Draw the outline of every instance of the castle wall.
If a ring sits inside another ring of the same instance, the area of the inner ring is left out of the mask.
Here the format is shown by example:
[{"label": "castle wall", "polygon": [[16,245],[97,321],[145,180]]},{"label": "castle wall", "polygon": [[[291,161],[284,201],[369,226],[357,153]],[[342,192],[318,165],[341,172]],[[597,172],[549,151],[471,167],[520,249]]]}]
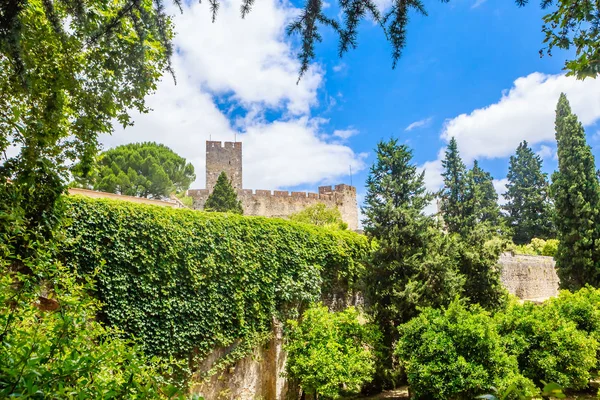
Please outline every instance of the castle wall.
[{"label": "castle wall", "polygon": [[[328,186],[319,187],[319,193],[296,192],[261,190],[238,190],[238,197],[242,204],[244,215],[249,215],[285,218],[317,203],[323,203],[330,207],[336,207],[340,210],[343,220],[347,223],[350,230],[358,230],[358,214],[356,196],[356,189],[352,186],[341,184],[334,187]],[[199,190],[189,190],[187,194],[194,199],[194,209],[204,209],[204,205],[210,192],[206,189]]]},{"label": "castle wall", "polygon": [[104,198],[116,200],[127,201],[138,203],[169,207],[176,208],[184,208],[185,206],[177,199],[172,199],[171,201],[167,201],[137,197],[97,191],[87,189],[77,188],[69,188],[68,191],[70,195],[82,195],[87,197],[96,198]]},{"label": "castle wall", "polygon": [[513,255],[510,253],[504,253],[500,256],[499,263],[502,272],[501,277],[502,283],[508,290],[512,294],[524,300],[536,300],[540,301],[558,295],[559,279],[556,272],[554,259],[552,257],[523,255]]},{"label": "castle wall", "polygon": [[[206,381],[193,384],[190,393],[200,395],[207,399],[226,399],[245,400],[266,399],[281,400],[294,398],[294,389],[290,387],[288,380],[284,377],[287,354],[283,349],[283,332],[280,323],[275,323],[273,329],[273,338],[263,347],[258,347],[248,356],[237,362],[234,366],[212,376]],[[232,348],[220,348],[213,351],[202,363],[200,367],[201,372],[210,369],[218,359],[228,354]]]},{"label": "castle wall", "polygon": [[221,172],[225,172],[227,176],[230,180],[234,189],[242,189],[242,142],[224,142],[223,144],[219,141],[206,141],[206,188],[212,191]]}]

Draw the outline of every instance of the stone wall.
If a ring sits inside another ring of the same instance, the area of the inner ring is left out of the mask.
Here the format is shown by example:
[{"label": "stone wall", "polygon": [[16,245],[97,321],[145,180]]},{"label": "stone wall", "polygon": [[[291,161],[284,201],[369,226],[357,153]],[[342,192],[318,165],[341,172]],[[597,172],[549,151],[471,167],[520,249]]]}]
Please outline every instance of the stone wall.
[{"label": "stone wall", "polygon": [[[290,386],[284,375],[285,371],[286,353],[283,349],[283,331],[280,323],[274,323],[273,335],[270,341],[263,347],[257,348],[249,355],[237,362],[234,366],[227,368],[223,371],[212,376],[206,381],[198,381],[191,389],[191,394],[198,394],[209,400],[256,400],[260,399],[267,400],[297,399],[298,388]],[[228,354],[236,345],[226,348],[221,348],[214,351],[205,359],[199,369],[200,373],[211,368],[218,359]]]},{"label": "stone wall", "polygon": [[[287,217],[292,214],[301,211],[307,207],[319,203],[323,203],[331,207],[336,207],[340,210],[343,220],[347,223],[350,230],[358,230],[358,209],[356,197],[356,187],[341,184],[334,187],[328,186],[319,187],[319,193],[260,190],[253,191],[248,189],[238,190],[238,197],[242,203],[244,215],[252,215],[270,217]],[[210,192],[206,188],[197,190],[188,190],[188,195],[192,197],[194,201],[193,209],[203,209]]]},{"label": "stone wall", "polygon": [[510,293],[524,300],[528,300],[541,301],[551,297],[557,296],[558,292],[559,280],[556,271],[553,257],[522,255],[514,255],[510,253],[505,253],[500,256],[499,263],[502,273],[501,278],[504,285]]},{"label": "stone wall", "polygon": [[234,189],[242,189],[242,142],[224,142],[223,144],[219,141],[206,141],[206,188],[212,190],[221,172],[225,172],[227,176],[230,180]]}]

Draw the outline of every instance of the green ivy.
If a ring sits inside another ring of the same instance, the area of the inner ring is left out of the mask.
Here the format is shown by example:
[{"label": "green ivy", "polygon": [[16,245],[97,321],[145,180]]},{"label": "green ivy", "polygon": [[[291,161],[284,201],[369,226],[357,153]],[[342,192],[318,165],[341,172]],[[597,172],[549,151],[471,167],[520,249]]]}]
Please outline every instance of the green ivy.
[{"label": "green ivy", "polygon": [[240,344],[269,331],[273,318],[296,314],[301,304],[351,291],[364,270],[360,261],[369,250],[366,238],[353,232],[329,230],[282,220],[165,208],[118,201],[91,199],[76,196],[64,198],[67,215],[71,222],[64,228],[67,240],[61,251],[64,262],[84,276],[97,271],[96,292],[103,305],[101,318],[140,339],[147,353],[164,357],[188,358],[192,355],[203,357],[216,347]]}]

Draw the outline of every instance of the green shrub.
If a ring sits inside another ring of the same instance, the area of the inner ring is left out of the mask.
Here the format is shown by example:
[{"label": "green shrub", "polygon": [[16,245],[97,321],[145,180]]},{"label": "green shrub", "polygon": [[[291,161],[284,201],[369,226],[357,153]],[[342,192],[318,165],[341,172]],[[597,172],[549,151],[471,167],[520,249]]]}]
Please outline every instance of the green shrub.
[{"label": "green shrub", "polygon": [[524,375],[538,384],[542,382],[555,382],[563,387],[570,389],[581,389],[587,387],[590,376],[590,371],[596,366],[596,352],[598,348],[598,342],[584,332],[577,329],[576,323],[566,318],[559,311],[561,307],[549,305],[536,305],[529,303],[521,305],[514,303],[509,306],[506,312],[497,314],[498,330],[502,337],[509,354],[516,356],[519,364],[519,368]]},{"label": "green shrub", "polygon": [[381,335],[372,324],[361,324],[356,308],[350,307],[340,312],[330,312],[326,306],[316,305],[305,311],[300,322],[289,321],[289,329],[288,341],[285,347],[288,353],[286,368],[288,376],[297,380],[305,393],[313,394],[319,398],[337,399],[343,395],[358,393],[366,382],[370,381],[375,370],[375,347]]},{"label": "green shrub", "polygon": [[323,203],[317,203],[317,204],[307,207],[301,211],[290,215],[289,219],[296,222],[306,223],[329,228],[334,229],[346,230],[349,226],[343,221],[341,213],[337,207],[329,207]]},{"label": "green shrub", "polygon": [[531,246],[527,244],[528,245],[515,245],[513,250],[515,254],[526,255],[539,255]]},{"label": "green shrub", "polygon": [[541,251],[541,255],[555,257],[556,254],[558,249],[559,241],[556,239],[550,239],[548,240],[547,240]]},{"label": "green shrub", "polygon": [[548,301],[546,307],[553,308],[563,317],[568,320],[573,321],[578,329],[587,333],[600,342],[600,289],[596,289],[590,286],[587,286],[573,293],[566,290],[560,291],[559,296]]},{"label": "green shrub", "polygon": [[76,266],[79,274],[88,275],[98,268],[96,293],[103,304],[102,317],[111,324],[140,338],[145,350],[152,355],[186,357],[193,353],[201,358],[217,346],[239,345],[268,331],[273,317],[284,312],[283,318],[294,317],[300,305],[319,300],[321,296],[345,294],[361,275],[363,268],[359,260],[366,255],[368,244],[365,237],[352,232],[329,230],[282,220],[157,207],[117,201],[88,199],[74,196],[65,199],[71,224],[65,229],[69,241],[61,250],[67,265]]},{"label": "green shrub", "polygon": [[427,308],[417,317],[399,327],[400,337],[396,349],[396,354],[406,371],[411,391],[416,399],[471,399],[478,395],[488,393],[495,387],[503,390],[512,385],[519,387],[522,392],[532,394],[537,392],[532,382],[522,376],[519,372],[516,358],[506,353],[500,337],[496,331],[494,322],[488,313],[476,305],[468,308],[459,300],[454,300],[446,310]]},{"label": "green shrub", "polygon": [[0,398],[18,397],[40,399],[65,399],[69,398],[90,399],[168,399],[178,395],[179,389],[164,383],[155,364],[143,356],[139,346],[128,340],[121,339],[115,330],[104,326],[95,320],[99,304],[87,294],[89,284],[77,283],[73,274],[51,261],[38,259],[14,263],[0,257],[0,325],[2,329],[0,336]]},{"label": "green shrub", "polygon": [[557,251],[559,242],[557,239],[551,239],[545,240],[537,238],[533,238],[529,244],[518,245],[514,245],[510,246],[508,250],[510,250],[517,254],[528,255],[539,255],[555,257]]}]

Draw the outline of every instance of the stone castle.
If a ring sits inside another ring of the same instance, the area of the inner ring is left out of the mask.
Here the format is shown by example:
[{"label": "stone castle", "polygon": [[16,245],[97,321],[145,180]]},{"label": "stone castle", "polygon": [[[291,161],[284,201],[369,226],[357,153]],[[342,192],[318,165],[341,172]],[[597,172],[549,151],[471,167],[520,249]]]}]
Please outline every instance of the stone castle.
[{"label": "stone castle", "polygon": [[284,218],[314,204],[321,203],[338,208],[349,229],[358,230],[358,211],[355,187],[343,184],[333,186],[320,186],[317,193],[260,190],[244,189],[242,182],[242,142],[234,142],[206,141],[206,189],[188,189],[188,195],[193,197],[193,209],[203,209],[208,196],[212,191],[221,172],[225,172],[237,193],[243,207],[244,215],[249,215]]}]

